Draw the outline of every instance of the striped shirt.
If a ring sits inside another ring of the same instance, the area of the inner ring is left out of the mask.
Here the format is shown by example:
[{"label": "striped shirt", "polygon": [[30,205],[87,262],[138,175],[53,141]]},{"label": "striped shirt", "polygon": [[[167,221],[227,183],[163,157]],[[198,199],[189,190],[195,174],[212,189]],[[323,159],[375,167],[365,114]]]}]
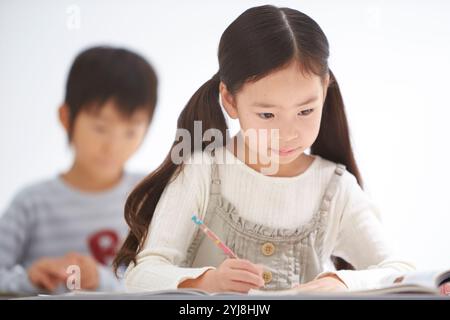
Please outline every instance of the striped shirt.
[{"label": "striped shirt", "polygon": [[[106,191],[98,192],[84,192],[76,189],[67,184],[60,176],[26,187],[16,195],[7,209],[0,218],[0,292],[20,294],[35,294],[42,290],[37,288],[29,281],[27,270],[37,259],[44,257],[60,257],[71,251],[93,256],[99,262],[99,272],[100,282],[98,291],[116,291],[122,289],[122,284],[115,276],[110,268],[112,256],[105,255],[115,242],[115,249],[126,235],[128,228],[124,220],[124,205],[126,198],[131,190],[144,177],[138,174],[125,173],[119,183],[114,187]],[[60,293],[67,291],[66,286],[62,284],[55,292]]]}]

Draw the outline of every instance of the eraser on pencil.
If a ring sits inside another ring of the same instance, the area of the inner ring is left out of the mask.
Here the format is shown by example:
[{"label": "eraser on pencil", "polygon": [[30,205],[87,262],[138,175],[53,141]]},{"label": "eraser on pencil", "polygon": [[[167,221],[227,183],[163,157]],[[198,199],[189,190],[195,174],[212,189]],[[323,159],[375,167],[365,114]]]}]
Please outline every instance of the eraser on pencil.
[{"label": "eraser on pencil", "polygon": [[191,219],[192,219],[192,222],[193,220],[195,224],[200,225],[204,222],[203,221],[199,219],[196,215],[193,215]]}]

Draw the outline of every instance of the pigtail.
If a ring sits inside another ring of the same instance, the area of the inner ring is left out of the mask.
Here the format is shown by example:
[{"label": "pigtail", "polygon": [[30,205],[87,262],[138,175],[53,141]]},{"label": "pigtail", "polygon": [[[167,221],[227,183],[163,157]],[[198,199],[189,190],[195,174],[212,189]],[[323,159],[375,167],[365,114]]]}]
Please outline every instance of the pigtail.
[{"label": "pigtail", "polygon": [[356,163],[351,144],[349,128],[345,111],[344,104],[338,83],[333,73],[329,69],[330,78],[330,82],[324,104],[323,109],[321,125],[318,137],[311,147],[311,153],[318,155],[331,161],[345,165],[348,171],[354,175],[359,185],[363,188],[363,182],[358,168]]},{"label": "pigtail", "polygon": [[[171,157],[172,151],[179,142],[175,141],[162,164],[139,183],[131,193],[127,199],[125,206],[125,219],[129,227],[129,232],[113,263],[116,274],[120,266],[127,266],[132,262],[136,264],[136,256],[142,250],[155,209],[166,186],[178,175],[182,168],[182,164],[175,164]],[[201,137],[206,130],[213,128],[220,130],[225,138],[227,131],[227,123],[219,102],[219,86],[220,80],[219,75],[217,72],[213,77],[201,86],[193,95],[179,116],[177,126],[180,129],[188,129],[191,139],[191,154],[195,151],[194,130],[194,121],[201,121],[202,128]],[[206,143],[201,143],[201,149],[204,150]]]}]

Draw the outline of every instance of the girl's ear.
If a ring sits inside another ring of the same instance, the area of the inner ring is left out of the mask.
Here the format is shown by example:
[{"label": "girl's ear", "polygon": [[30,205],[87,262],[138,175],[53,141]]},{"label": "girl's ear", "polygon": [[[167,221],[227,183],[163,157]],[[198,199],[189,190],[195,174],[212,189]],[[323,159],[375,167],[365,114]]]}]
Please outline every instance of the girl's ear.
[{"label": "girl's ear", "polygon": [[58,112],[60,122],[64,128],[67,133],[69,130],[70,119],[68,118],[70,117],[69,113],[69,109],[67,105],[65,104],[64,104],[59,107]]},{"label": "girl's ear", "polygon": [[228,90],[226,86],[223,82],[220,82],[219,88],[221,100],[224,108],[228,115],[233,119],[237,119],[238,115],[235,100],[233,96]]}]

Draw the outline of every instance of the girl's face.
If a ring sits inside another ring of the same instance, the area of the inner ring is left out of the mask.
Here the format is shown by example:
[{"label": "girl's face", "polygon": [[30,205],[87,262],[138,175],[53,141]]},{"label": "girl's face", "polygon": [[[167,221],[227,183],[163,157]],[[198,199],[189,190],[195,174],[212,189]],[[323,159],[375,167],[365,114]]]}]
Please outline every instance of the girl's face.
[{"label": "girl's face", "polygon": [[[255,152],[263,158],[265,154],[271,159],[276,159],[281,164],[289,163],[298,157],[313,144],[318,135],[320,126],[322,109],[329,81],[327,76],[324,82],[319,76],[302,73],[299,66],[295,61],[287,66],[268,75],[254,82],[248,82],[234,95],[230,94],[222,82],[220,86],[221,96],[224,107],[231,118],[239,119],[242,135],[246,137],[245,142],[248,149]],[[256,131],[256,144],[254,137],[250,140],[247,132]],[[278,132],[278,136],[270,135],[273,129]]]}]

